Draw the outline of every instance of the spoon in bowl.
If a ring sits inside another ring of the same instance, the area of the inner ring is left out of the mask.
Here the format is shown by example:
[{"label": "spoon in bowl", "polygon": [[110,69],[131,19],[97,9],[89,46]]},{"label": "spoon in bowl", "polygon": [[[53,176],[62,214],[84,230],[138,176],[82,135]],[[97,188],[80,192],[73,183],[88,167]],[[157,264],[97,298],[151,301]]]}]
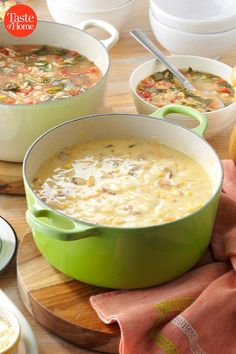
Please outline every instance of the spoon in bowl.
[{"label": "spoon in bowl", "polygon": [[160,61],[163,65],[169,69],[172,73],[181,83],[186,89],[191,91],[195,91],[194,87],[188,79],[175,67],[159,49],[155,46],[143,32],[143,31],[139,29],[135,29],[131,31],[130,30],[130,34],[140,43]]}]

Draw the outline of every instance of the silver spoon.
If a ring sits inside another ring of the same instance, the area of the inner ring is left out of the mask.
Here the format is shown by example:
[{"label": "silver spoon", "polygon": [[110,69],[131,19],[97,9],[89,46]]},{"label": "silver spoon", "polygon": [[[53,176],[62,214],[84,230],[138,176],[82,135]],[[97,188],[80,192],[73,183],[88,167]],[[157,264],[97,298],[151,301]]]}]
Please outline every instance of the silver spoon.
[{"label": "silver spoon", "polygon": [[194,87],[188,79],[171,63],[168,60],[164,55],[149,39],[143,32],[143,31],[139,29],[135,29],[131,31],[130,30],[130,34],[140,43],[148,50],[157,58],[158,58],[161,63],[170,70],[175,77],[181,82],[184,87],[188,90],[194,91],[195,89]]}]

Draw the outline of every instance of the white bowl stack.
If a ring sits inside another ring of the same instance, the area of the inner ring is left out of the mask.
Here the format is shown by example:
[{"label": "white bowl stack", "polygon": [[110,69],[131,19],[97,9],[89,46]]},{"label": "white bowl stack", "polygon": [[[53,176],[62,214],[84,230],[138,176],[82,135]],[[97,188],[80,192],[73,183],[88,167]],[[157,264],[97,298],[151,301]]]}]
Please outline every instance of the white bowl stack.
[{"label": "white bowl stack", "polygon": [[48,8],[51,14],[55,21],[61,23],[69,25],[76,25],[84,21],[92,19],[102,20],[108,22],[114,26],[117,30],[122,31],[124,26],[128,23],[132,14],[136,0],[47,0]]},{"label": "white bowl stack", "polygon": [[233,48],[236,44],[236,0],[174,0],[150,0],[149,19],[154,35],[164,48],[174,54],[181,54],[196,55],[214,58],[218,58],[224,53]]}]

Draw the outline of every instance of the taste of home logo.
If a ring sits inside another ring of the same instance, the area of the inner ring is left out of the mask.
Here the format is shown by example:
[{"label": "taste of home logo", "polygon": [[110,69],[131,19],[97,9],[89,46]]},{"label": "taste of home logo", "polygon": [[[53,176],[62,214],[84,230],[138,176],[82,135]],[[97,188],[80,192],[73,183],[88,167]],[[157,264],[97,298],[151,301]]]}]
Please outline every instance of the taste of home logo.
[{"label": "taste of home logo", "polygon": [[35,29],[37,25],[37,16],[33,9],[27,5],[22,4],[18,4],[9,8],[9,10],[5,13],[4,20],[4,24],[6,29],[11,35],[19,37],[24,37],[30,35]]}]

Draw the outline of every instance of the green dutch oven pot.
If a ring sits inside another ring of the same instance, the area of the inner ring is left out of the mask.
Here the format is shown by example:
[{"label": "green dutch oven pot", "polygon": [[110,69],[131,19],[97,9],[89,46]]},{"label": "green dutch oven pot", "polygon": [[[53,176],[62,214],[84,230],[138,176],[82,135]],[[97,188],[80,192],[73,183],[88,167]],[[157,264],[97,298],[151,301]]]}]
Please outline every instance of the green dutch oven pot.
[{"label": "green dutch oven pot", "polygon": [[[51,129],[35,141],[26,154],[23,166],[23,172],[28,208],[26,216],[28,222],[32,229],[34,239],[37,247],[50,264],[70,277],[93,285],[112,288],[142,288],[163,283],[175,278],[192,268],[203,254],[209,244],[214,224],[223,178],[223,172],[221,162],[213,149],[202,137],[207,125],[207,120],[205,116],[190,108],[174,105],[169,105],[148,116],[123,114],[108,114],[85,117],[68,122]],[[149,227],[133,228],[110,227],[83,222],[60,213],[46,205],[33,191],[31,183],[40,164],[53,154],[68,146],[90,139],[112,138],[130,135],[145,138],[156,138],[160,142],[185,153],[194,159],[206,170],[212,183],[213,189],[212,197],[205,206],[193,214],[173,222]],[[200,122],[192,131],[162,119],[170,113],[181,113]]]}]

